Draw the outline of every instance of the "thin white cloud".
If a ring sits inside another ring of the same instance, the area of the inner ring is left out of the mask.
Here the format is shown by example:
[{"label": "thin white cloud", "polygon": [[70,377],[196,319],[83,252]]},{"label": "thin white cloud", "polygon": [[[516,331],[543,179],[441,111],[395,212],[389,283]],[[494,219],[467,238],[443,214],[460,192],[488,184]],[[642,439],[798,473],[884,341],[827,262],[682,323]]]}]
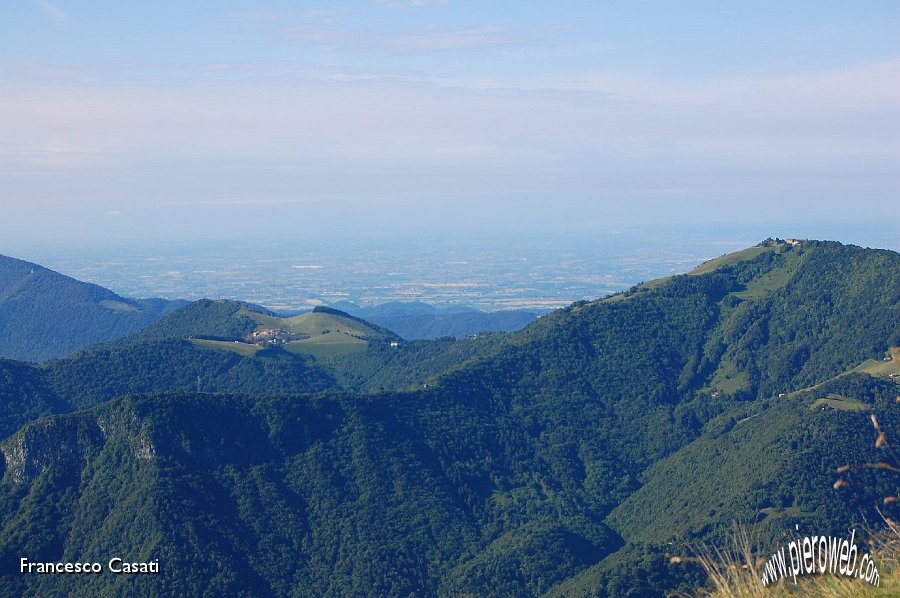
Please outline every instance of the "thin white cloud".
[{"label": "thin white cloud", "polygon": [[381,38],[386,46],[398,51],[409,52],[458,50],[465,49],[482,48],[493,46],[506,45],[517,41],[516,37],[506,28],[491,26],[485,27],[467,28],[448,30],[443,30],[432,28],[416,32],[397,35],[386,35]]},{"label": "thin white cloud", "polygon": [[378,51],[394,53],[409,53],[453,51],[501,46],[522,42],[524,38],[521,34],[502,27],[489,26],[468,28],[444,29],[436,27],[430,27],[409,31],[392,33],[354,29],[330,28],[308,25],[297,25],[287,29],[283,34],[293,42],[308,45],[316,45],[360,51]]},{"label": "thin white cloud", "polygon": [[70,19],[68,13],[63,9],[48,0],[34,0],[37,7],[49,18],[57,22],[66,22]]},{"label": "thin white cloud", "polygon": [[428,6],[434,6],[446,4],[445,0],[375,0],[375,3],[386,8],[395,9],[416,8],[420,8]]},{"label": "thin white cloud", "polygon": [[247,21],[254,21],[271,22],[280,20],[286,17],[286,13],[258,11],[233,11],[233,12],[226,13],[225,17],[233,19]]},{"label": "thin white cloud", "polygon": [[[443,192],[462,195],[485,189],[512,193],[530,191],[579,196],[599,190],[686,193],[704,189],[745,189],[817,190],[834,195],[855,187],[873,193],[896,187],[900,132],[900,60],[858,67],[777,77],[719,79],[697,84],[615,74],[526,81],[514,79],[451,81],[373,76],[329,77],[299,73],[290,83],[257,67],[258,78],[234,77],[230,70],[244,71],[247,65],[220,65],[191,84],[185,76],[162,84],[116,81],[73,84],[65,77],[0,81],[0,113],[11,116],[0,121],[0,169],[11,183],[6,187],[22,196],[63,194],[87,197],[108,185],[138,188],[155,198],[214,195],[224,200],[253,195],[270,198],[384,196]],[[122,196],[127,191],[115,188],[103,192]]]},{"label": "thin white cloud", "polygon": [[[348,24],[348,13],[324,9],[311,9],[291,17],[285,14],[234,12],[228,14],[229,24],[275,40],[362,54],[401,54],[456,51],[527,44],[535,42],[540,35],[559,26],[529,27],[506,27],[489,24],[459,27],[448,27],[420,24],[416,26],[381,28]],[[385,8],[395,9],[419,7],[438,3],[428,1],[398,2],[386,0],[377,4]]]}]

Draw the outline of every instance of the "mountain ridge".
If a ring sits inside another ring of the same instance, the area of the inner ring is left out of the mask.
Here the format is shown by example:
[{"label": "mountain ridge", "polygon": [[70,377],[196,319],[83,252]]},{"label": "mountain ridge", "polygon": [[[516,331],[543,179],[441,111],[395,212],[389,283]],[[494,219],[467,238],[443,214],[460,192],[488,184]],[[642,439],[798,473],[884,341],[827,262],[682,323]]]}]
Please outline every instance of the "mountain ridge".
[{"label": "mountain ridge", "polygon": [[[122,397],[67,414],[31,421],[1,444],[7,467],[0,485],[0,562],[25,554],[51,559],[114,550],[122,554],[163,555],[171,572],[162,582],[140,581],[146,591],[195,594],[205,591],[262,595],[376,593],[380,594],[619,595],[638,586],[646,596],[697,586],[697,572],[667,564],[665,542],[714,538],[732,515],[753,517],[766,508],[768,526],[801,522],[816,529],[851,524],[876,493],[847,500],[835,496],[828,480],[838,459],[850,452],[868,455],[874,442],[867,411],[811,411],[818,401],[837,394],[879,411],[897,408],[891,395],[897,384],[885,373],[840,375],[900,344],[900,254],[807,240],[801,246],[769,251],[695,275],[679,275],[659,284],[637,286],[614,301],[579,302],[477,349],[415,390],[374,393],[327,392],[301,395],[173,393]],[[731,467],[716,468],[718,453],[739,463],[744,454],[767,454],[773,445],[798,454],[799,464],[826,463],[793,485],[778,481],[782,470],[801,476],[804,468],[782,469],[779,462],[730,479]],[[730,501],[720,508],[713,490],[702,500],[679,486],[692,462],[707,463],[709,482],[727,488]],[[0,594],[73,591],[75,580],[35,580],[9,575],[0,577]],[[783,441],[770,439],[780,428],[766,424],[765,413],[795,428]],[[97,596],[116,591],[99,577],[88,582]],[[669,505],[659,513],[645,514],[656,505]],[[121,422],[115,433],[104,421]]]},{"label": "mountain ridge", "polygon": [[418,301],[403,302],[394,301],[368,307],[362,307],[346,301],[336,303],[332,306],[391,330],[406,340],[425,340],[446,337],[460,337],[489,332],[513,332],[523,328],[548,311],[546,310],[500,310],[487,312],[466,306],[438,307]]},{"label": "mountain ridge", "polygon": [[128,299],[97,285],[79,281],[39,265],[22,260],[0,255],[0,357],[34,361],[63,356],[85,346],[126,336],[139,330],[185,303],[160,299]]}]

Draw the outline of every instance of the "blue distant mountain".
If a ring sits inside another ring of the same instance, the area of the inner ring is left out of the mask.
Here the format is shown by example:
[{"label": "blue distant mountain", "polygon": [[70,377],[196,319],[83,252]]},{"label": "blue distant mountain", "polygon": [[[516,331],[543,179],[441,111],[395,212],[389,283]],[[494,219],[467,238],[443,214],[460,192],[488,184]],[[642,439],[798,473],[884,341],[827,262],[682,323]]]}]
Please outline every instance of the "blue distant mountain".
[{"label": "blue distant mountain", "polygon": [[5,256],[0,256],[0,358],[37,361],[65,355],[87,345],[111,340],[133,334],[187,302],[160,299],[132,299],[122,297],[105,288],[76,280],[36,264]]},{"label": "blue distant mountain", "polygon": [[333,304],[333,307],[388,329],[408,340],[416,340],[468,336],[483,332],[512,332],[523,328],[547,311],[527,310],[506,310],[486,312],[464,305],[443,306],[439,307],[419,301],[402,302],[398,301],[389,302],[369,307],[362,307],[351,302],[344,301]]}]

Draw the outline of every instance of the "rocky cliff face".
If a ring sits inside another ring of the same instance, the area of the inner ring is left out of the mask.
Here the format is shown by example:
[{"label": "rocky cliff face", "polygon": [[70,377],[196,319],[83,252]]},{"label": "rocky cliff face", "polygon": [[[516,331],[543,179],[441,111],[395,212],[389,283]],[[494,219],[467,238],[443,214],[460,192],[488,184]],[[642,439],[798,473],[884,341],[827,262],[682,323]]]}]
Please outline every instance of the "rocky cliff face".
[{"label": "rocky cliff face", "polygon": [[71,415],[51,416],[33,422],[0,444],[0,454],[2,458],[2,476],[10,475],[15,484],[31,483],[50,468],[57,467],[74,474],[81,472],[88,462],[99,454],[111,439],[124,442],[128,449],[123,453],[142,460],[153,459],[157,453],[149,420],[130,410],[114,415],[101,411],[94,417],[76,417]]},{"label": "rocky cliff face", "polygon": [[8,473],[17,484],[26,483],[35,479],[49,468],[55,466],[75,470],[80,470],[88,458],[103,442],[103,432],[96,422],[90,423],[77,419],[61,417],[49,417],[37,421],[26,427],[3,443],[0,447],[5,463],[4,476]]}]

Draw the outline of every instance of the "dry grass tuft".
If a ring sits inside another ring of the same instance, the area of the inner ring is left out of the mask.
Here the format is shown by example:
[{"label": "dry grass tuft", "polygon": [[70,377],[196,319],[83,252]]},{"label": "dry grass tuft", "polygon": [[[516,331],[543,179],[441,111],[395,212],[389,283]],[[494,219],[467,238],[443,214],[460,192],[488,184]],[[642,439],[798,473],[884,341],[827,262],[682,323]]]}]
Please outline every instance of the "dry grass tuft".
[{"label": "dry grass tuft", "polygon": [[763,585],[761,575],[768,557],[755,554],[750,533],[743,527],[736,526],[728,541],[730,546],[724,550],[717,547],[700,546],[692,557],[673,557],[670,562],[677,563],[689,561],[699,563],[708,575],[708,586],[699,590],[694,594],[675,594],[684,598],[782,598],[787,597],[820,598],[850,598],[860,596],[883,597],[900,595],[900,536],[896,527],[892,527],[885,531],[869,533],[868,545],[870,553],[877,564],[880,576],[880,586],[876,587],[854,578],[842,577],[828,573],[821,575],[806,575],[797,578],[797,584],[789,577],[767,586]]},{"label": "dry grass tuft", "polygon": [[[900,597],[900,524],[879,510],[884,525],[878,530],[865,530],[869,554],[877,565],[880,579],[879,588],[858,579],[844,577],[827,572],[821,575],[806,575],[797,578],[796,583],[792,577],[784,578],[765,587],[762,582],[762,574],[769,555],[759,555],[754,552],[755,543],[746,528],[736,525],[728,540],[729,547],[725,550],[701,545],[692,557],[673,557],[669,562],[676,563],[689,561],[699,563],[708,575],[708,584],[691,597],[726,598],[788,597],[847,598],[861,596],[884,597],[891,596]],[[877,435],[874,446],[886,453],[887,459],[877,463],[846,464],[836,469],[836,474],[843,474],[860,469],[878,469],[892,473],[900,473],[900,460],[889,442],[888,434],[881,428],[877,417],[872,413],[871,420]],[[836,491],[851,484],[849,480],[840,477],[834,484]],[[899,502],[898,496],[888,496],[883,499],[884,506]]]}]

